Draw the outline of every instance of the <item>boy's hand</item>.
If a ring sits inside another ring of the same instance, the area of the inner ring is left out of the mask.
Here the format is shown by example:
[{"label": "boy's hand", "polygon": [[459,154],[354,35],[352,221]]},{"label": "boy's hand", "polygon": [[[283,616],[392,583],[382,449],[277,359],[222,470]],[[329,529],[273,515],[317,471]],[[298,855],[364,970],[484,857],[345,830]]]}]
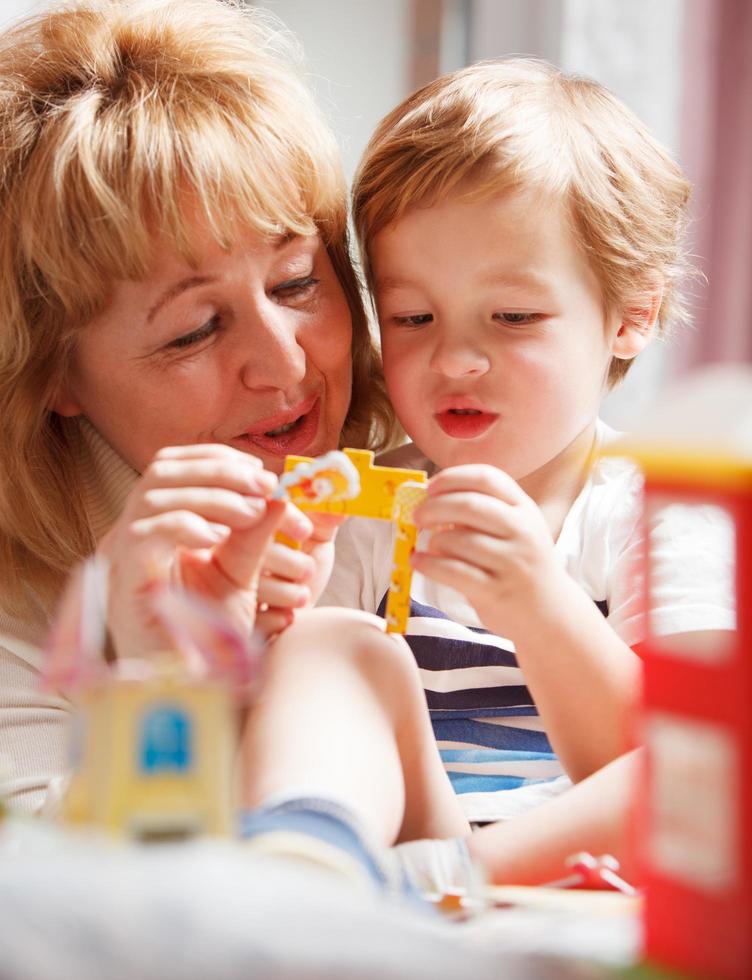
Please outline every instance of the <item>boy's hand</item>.
[{"label": "boy's hand", "polygon": [[487,629],[513,639],[525,626],[538,603],[545,602],[547,594],[563,571],[556,560],[551,533],[538,506],[511,477],[497,468],[486,464],[468,464],[445,469],[429,481],[427,498],[415,511],[417,528],[432,531],[427,550],[413,554],[413,567],[429,578],[455,588],[466,596]]},{"label": "boy's hand", "polygon": [[[307,512],[306,517],[312,522],[312,532],[299,551],[277,541],[271,544],[266,554],[258,591],[259,605],[255,629],[270,638],[293,622],[295,610],[314,606],[330,577],[334,558],[334,541],[337,530],[346,518],[342,515]],[[300,513],[294,505],[288,502],[286,513],[279,528],[282,533],[286,533],[286,523]]]}]

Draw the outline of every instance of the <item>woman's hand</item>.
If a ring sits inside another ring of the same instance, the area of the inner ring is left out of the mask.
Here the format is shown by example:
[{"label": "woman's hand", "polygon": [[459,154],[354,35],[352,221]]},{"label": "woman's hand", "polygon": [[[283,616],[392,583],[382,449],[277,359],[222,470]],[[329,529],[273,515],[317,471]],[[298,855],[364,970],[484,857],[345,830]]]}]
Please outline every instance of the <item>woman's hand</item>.
[{"label": "woman's hand", "polygon": [[[130,494],[122,515],[103,539],[98,550],[110,565],[108,622],[118,656],[143,656],[171,645],[151,608],[150,596],[157,584],[176,583],[220,605],[230,624],[243,635],[250,635],[255,623],[259,574],[266,548],[286,511],[284,504],[268,499],[276,484],[276,477],[264,470],[256,458],[221,444],[169,447],[159,451]],[[286,533],[300,540],[310,535],[312,525],[300,512],[287,519]]]},{"label": "woman's hand", "polygon": [[414,553],[413,566],[425,576],[455,588],[464,594],[487,629],[513,639],[535,611],[536,602],[545,601],[548,591],[564,572],[556,561],[552,536],[540,509],[510,476],[492,465],[469,464],[445,469],[429,480],[427,498],[416,508],[415,517],[418,528],[432,531],[427,551]]},{"label": "woman's hand", "polygon": [[[334,559],[334,540],[338,529],[345,519],[343,515],[310,512],[307,516],[310,520],[313,530],[298,551],[279,541],[272,542],[266,552],[258,590],[259,608],[255,627],[265,636],[272,636],[284,629],[294,620],[295,610],[313,606],[329,580]],[[300,513],[294,505],[288,503],[286,513],[278,529],[289,536],[288,523],[290,510]]]}]

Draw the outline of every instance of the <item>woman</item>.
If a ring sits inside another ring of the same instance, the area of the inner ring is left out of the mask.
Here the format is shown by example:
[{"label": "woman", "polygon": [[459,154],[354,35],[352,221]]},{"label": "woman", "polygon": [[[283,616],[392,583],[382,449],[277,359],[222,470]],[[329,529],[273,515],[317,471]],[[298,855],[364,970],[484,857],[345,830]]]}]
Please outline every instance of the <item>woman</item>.
[{"label": "woman", "polygon": [[[234,625],[250,630],[255,616],[259,556],[276,524],[297,538],[331,537],[330,529],[311,535],[311,522],[294,509],[266,511],[266,498],[289,451],[314,455],[342,444],[380,446],[392,421],[348,252],[345,190],[335,143],[295,69],[290,45],[254,12],[209,0],[120,3],[94,1],[46,11],[15,26],[0,38],[0,111],[2,190],[0,409],[3,469],[0,481],[0,677],[3,754],[11,767],[10,793],[27,810],[42,805],[49,782],[64,771],[63,737],[69,704],[61,697],[39,691],[41,652],[54,608],[71,567],[97,549],[110,563],[109,629],[115,656],[144,655],[165,643],[144,607],[143,588],[156,572],[221,601]],[[292,589],[307,601],[310,590],[282,577],[270,551],[262,598],[271,606]],[[288,550],[288,578],[312,576],[315,562]],[[354,657],[364,646],[399,648],[371,626],[354,645]],[[301,643],[293,629],[274,662]],[[399,650],[396,670],[409,670],[409,657]],[[392,823],[402,824],[399,786]],[[340,652],[346,648],[347,624],[340,631]]]}]

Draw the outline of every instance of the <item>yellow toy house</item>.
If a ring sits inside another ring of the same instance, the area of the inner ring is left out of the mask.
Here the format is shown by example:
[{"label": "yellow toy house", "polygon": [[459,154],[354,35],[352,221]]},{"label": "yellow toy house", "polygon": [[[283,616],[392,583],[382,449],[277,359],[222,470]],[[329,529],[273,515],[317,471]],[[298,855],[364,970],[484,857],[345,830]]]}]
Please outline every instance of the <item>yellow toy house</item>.
[{"label": "yellow toy house", "polygon": [[70,765],[73,775],[63,803],[63,819],[141,840],[183,838],[203,833],[231,834],[234,813],[233,764],[236,741],[238,692],[250,681],[257,652],[233,632],[214,610],[187,593],[167,591],[155,598],[155,609],[175,642],[175,651],[149,660],[125,660],[107,668],[100,654],[104,637],[101,594],[104,570],[91,561],[83,569],[79,602],[68,605],[53,634],[46,683],[73,689],[76,707],[70,730]]},{"label": "yellow toy house", "polygon": [[65,819],[77,824],[89,824],[141,840],[187,837],[202,833],[227,834],[231,831],[233,809],[232,770],[235,741],[234,708],[230,684],[219,681],[193,681],[175,666],[158,668],[152,676],[135,678],[119,676],[91,683],[82,694],[72,736],[73,778],[65,800]]}]

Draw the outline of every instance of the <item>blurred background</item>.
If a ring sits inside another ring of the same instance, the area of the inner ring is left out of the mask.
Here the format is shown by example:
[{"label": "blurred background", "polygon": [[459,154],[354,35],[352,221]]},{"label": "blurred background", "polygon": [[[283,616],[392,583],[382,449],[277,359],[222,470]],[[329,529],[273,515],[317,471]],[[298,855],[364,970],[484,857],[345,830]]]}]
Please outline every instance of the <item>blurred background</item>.
[{"label": "blurred background", "polygon": [[[546,58],[566,70],[591,75],[624,100],[681,162],[695,187],[690,241],[696,264],[706,277],[693,285],[690,299],[695,325],[664,344],[655,344],[639,358],[623,386],[609,397],[604,414],[611,424],[624,428],[649,405],[663,382],[699,364],[719,360],[752,362],[752,0],[256,0],[255,5],[269,9],[301,40],[312,85],[339,138],[349,177],[369,136],[379,119],[408,93],[437,75],[480,59],[519,54]],[[2,0],[2,23],[45,5],[37,0]]]}]

